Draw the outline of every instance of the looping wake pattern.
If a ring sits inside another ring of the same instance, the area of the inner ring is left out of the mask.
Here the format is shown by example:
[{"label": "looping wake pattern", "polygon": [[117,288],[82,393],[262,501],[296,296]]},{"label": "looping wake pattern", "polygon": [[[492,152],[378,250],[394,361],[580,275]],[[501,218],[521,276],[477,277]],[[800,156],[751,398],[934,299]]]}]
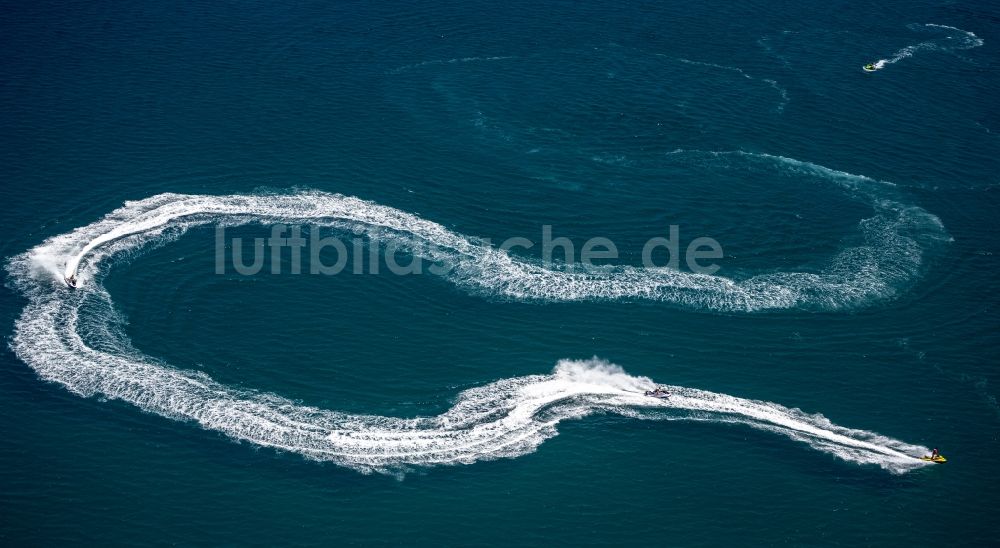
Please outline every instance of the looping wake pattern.
[{"label": "looping wake pattern", "polygon": [[942,38],[926,41],[904,47],[896,52],[890,57],[878,60],[873,64],[875,69],[878,70],[912,56],[920,51],[943,51],[950,52],[975,48],[983,45],[984,41],[973,33],[951,26],[930,23],[923,25],[909,25],[912,30],[922,30],[943,31],[948,34]]},{"label": "looping wake pattern", "polygon": [[894,296],[919,276],[925,253],[949,238],[939,220],[919,207],[902,203],[893,197],[892,185],[789,158],[744,152],[678,151],[671,153],[718,167],[753,166],[822,178],[872,206],[875,215],[859,223],[863,244],[843,249],[821,271],[771,272],[740,279],[660,268],[619,267],[553,269],[541,263],[519,258],[438,224],[394,208],[352,197],[309,191],[283,195],[204,196],[165,194],[130,203],[98,222],[50,240],[28,253],[32,262],[51,267],[66,259],[63,276],[85,280],[92,276],[92,269],[79,269],[85,259],[93,266],[114,249],[106,244],[125,240],[133,246],[194,226],[210,223],[228,224],[302,222],[350,229],[376,240],[389,239],[444,267],[445,278],[470,292],[514,300],[567,301],[630,299],[658,301],[693,309],[742,313],[781,309],[838,310],[862,306]]},{"label": "looping wake pattern", "polygon": [[[704,309],[745,312],[789,307],[846,308],[893,295],[898,284],[916,276],[924,246],[948,237],[936,218],[921,209],[888,198],[891,185],[788,158],[738,152],[724,153],[675,151],[711,162],[755,162],[824,178],[871,202],[876,215],[861,224],[866,244],[841,251],[825,271],[813,273],[769,273],[741,280],[658,269],[619,268],[590,272],[555,270],[513,256],[412,214],[356,198],[319,192],[266,195],[199,196],[164,194],[128,203],[99,221],[55,237],[8,261],[12,283],[30,300],[16,324],[11,346],[16,354],[45,380],[53,381],[82,396],[104,395],[166,417],[190,421],[230,437],[367,472],[397,473],[416,467],[514,457],[534,451],[544,440],[556,435],[559,422],[600,412],[647,419],[734,422],[780,434],[848,461],[901,473],[926,464],[916,458],[927,450],[866,431],[838,427],[823,417],[769,403],[681,387],[670,387],[672,397],[664,401],[642,395],[652,384],[651,379],[630,376],[618,367],[598,360],[560,362],[551,374],[504,379],[460,393],[454,406],[439,416],[408,419],[342,413],[305,406],[275,395],[223,386],[205,375],[173,368],[137,351],[116,327],[117,315],[110,296],[101,284],[101,261],[114,256],[125,256],[142,246],[168,241],[190,227],[210,223],[227,224],[305,222],[365,232],[375,239],[398,239],[436,260],[454,267],[446,277],[461,287],[487,295],[559,301],[626,298],[655,300]],[[61,279],[74,274],[79,281],[76,291],[60,286]]]}]

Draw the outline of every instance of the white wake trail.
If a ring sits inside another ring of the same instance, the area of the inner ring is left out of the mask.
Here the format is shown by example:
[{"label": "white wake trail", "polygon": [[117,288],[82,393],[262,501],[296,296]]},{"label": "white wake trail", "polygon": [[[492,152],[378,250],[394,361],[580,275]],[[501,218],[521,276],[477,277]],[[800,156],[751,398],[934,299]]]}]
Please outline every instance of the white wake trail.
[{"label": "white wake trail", "polygon": [[100,340],[102,351],[87,345],[77,331],[82,327],[78,298],[34,299],[19,321],[13,342],[14,351],[43,378],[58,383],[83,396],[103,395],[170,418],[188,420],[231,437],[365,472],[401,473],[412,468],[517,457],[534,451],[547,439],[556,435],[559,422],[600,412],[646,419],[707,421],[742,424],[783,435],[851,463],[876,465],[897,474],[928,464],[914,457],[928,453],[927,449],[868,432],[836,426],[823,417],[769,403],[676,386],[667,387],[674,394],[664,401],[643,395],[653,384],[650,379],[630,376],[619,367],[599,360],[561,361],[551,374],[504,379],[460,393],[453,407],[439,416],[408,419],[343,413],[304,406],[272,394],[242,391],[221,385],[202,374],[175,369],[131,352],[112,339]]},{"label": "white wake trail", "polygon": [[[685,64],[708,67],[737,73],[746,79],[751,80],[757,80],[741,68],[713,63],[692,60],[684,58],[670,57],[660,54],[656,55],[670,58]],[[761,80],[766,83],[780,95],[780,101],[775,109],[779,114],[783,112],[790,99],[787,89],[780,85],[777,80],[765,78]]]},{"label": "white wake trail", "polygon": [[[780,434],[845,460],[900,472],[924,465],[917,457],[927,449],[865,431],[836,426],[825,418],[775,404],[680,387],[669,388],[675,395],[664,401],[642,395],[653,381],[628,375],[617,366],[596,360],[560,362],[551,374],[504,379],[460,393],[454,406],[439,416],[406,419],[344,413],[305,406],[269,393],[240,390],[217,383],[206,375],[171,367],[137,351],[115,326],[118,316],[109,293],[101,286],[102,262],[112,257],[128,257],[145,245],[165,242],[195,225],[304,222],[367,234],[372,240],[401,242],[420,255],[451,267],[445,278],[470,292],[503,298],[560,301],[604,299],[647,299],[700,309],[746,312],[791,307],[833,309],[857,306],[888,297],[917,276],[925,247],[948,238],[935,216],[892,198],[891,185],[788,158],[739,152],[676,151],[678,155],[740,169],[763,166],[821,178],[870,203],[876,215],[860,223],[865,244],[840,250],[825,271],[769,273],[742,280],[659,269],[623,267],[595,271],[557,270],[509,254],[408,212],[356,198],[320,192],[218,196],[164,194],[129,203],[96,222],[50,239],[9,261],[10,280],[29,300],[15,326],[11,349],[42,377],[83,396],[104,395],[166,417],[191,421],[234,438],[363,471],[396,472],[417,466],[475,462],[527,454],[556,433],[559,422],[599,412],[647,419],[688,420],[739,423]],[[61,276],[76,276],[80,286],[75,291],[60,285]]]},{"label": "white wake trail", "polygon": [[[843,249],[828,261],[827,268],[817,271],[770,272],[740,279],[661,268],[623,266],[586,269],[578,265],[558,269],[515,256],[480,241],[404,211],[357,198],[320,192],[299,192],[288,194],[209,196],[165,194],[127,204],[100,221],[52,239],[28,252],[34,266],[49,265],[67,256],[63,277],[90,278],[109,243],[128,239],[130,248],[194,226],[212,223],[304,223],[348,229],[376,240],[388,240],[412,250],[415,254],[443,266],[443,277],[470,292],[516,300],[564,301],[632,299],[658,301],[701,310],[741,312],[796,308],[826,310],[854,308],[892,297],[920,276],[925,252],[950,239],[937,218],[920,208],[900,202],[889,184],[789,158],[744,152],[676,151],[667,156],[682,155],[726,169],[761,168],[821,179],[870,204],[876,215],[859,223],[863,244]],[[91,268],[81,270],[81,264],[89,259]]]},{"label": "white wake trail", "polygon": [[970,49],[984,45],[984,41],[973,33],[951,26],[930,23],[923,25],[911,25],[911,28],[932,29],[943,29],[949,34],[945,37],[907,46],[899,50],[889,57],[877,61],[873,63],[876,70],[882,69],[889,65],[910,57],[921,51],[953,51]]},{"label": "white wake trail", "polygon": [[449,65],[479,62],[484,62],[517,59],[513,56],[476,56],[470,57],[430,60],[411,64],[398,67],[389,71],[388,74],[399,74],[410,70],[437,65]]}]

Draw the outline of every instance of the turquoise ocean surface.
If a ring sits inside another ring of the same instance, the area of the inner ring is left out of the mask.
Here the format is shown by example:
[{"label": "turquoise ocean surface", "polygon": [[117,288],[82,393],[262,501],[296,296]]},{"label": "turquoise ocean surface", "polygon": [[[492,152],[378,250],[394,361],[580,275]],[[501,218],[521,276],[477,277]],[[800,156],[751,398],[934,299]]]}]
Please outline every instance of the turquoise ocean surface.
[{"label": "turquoise ocean surface", "polygon": [[[4,287],[0,292],[0,543],[5,545],[112,544],[702,545],[996,545],[1000,416],[998,209],[1000,205],[1000,8],[988,2],[539,2],[70,3],[6,2],[0,13],[0,205]],[[712,240],[723,250],[711,273],[685,259],[689,246]],[[579,264],[583,248],[597,237],[618,256]],[[919,460],[935,446],[949,459],[944,465]],[[668,387],[667,400],[645,396],[656,384]],[[544,240],[564,244],[550,258]]]}]

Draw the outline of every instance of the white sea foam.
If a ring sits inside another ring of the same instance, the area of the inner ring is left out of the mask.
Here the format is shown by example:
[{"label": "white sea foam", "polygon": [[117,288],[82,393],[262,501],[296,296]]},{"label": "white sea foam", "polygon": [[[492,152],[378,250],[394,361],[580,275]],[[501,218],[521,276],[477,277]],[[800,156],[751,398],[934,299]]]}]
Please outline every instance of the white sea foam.
[{"label": "white sea foam", "polygon": [[702,66],[735,72],[747,79],[754,79],[743,70],[737,67],[735,67],[706,62],[690,60],[685,58],[674,58],[678,61],[686,64]]},{"label": "white sea foam", "polygon": [[942,29],[947,32],[946,36],[932,40],[922,42],[902,48],[889,57],[876,61],[873,66],[878,70],[912,56],[921,51],[943,51],[950,52],[975,48],[984,45],[983,40],[971,32],[950,26],[930,23],[923,25],[910,25],[911,30],[933,29]]},{"label": "white sea foam", "polygon": [[829,260],[826,268],[815,271],[770,272],[740,279],[659,268],[622,266],[597,269],[572,268],[554,269],[534,260],[522,259],[410,213],[354,197],[311,191],[277,194],[216,196],[164,194],[126,204],[100,221],[46,241],[18,260],[36,270],[51,272],[60,260],[66,260],[62,277],[77,276],[85,286],[101,259],[113,250],[107,244],[126,240],[133,247],[205,223],[229,224],[299,222],[348,228],[377,240],[386,239],[400,243],[428,259],[448,267],[445,277],[468,291],[501,298],[549,301],[607,300],[622,299],[659,301],[702,310],[741,312],[794,308],[830,310],[858,307],[893,296],[919,276],[925,252],[948,237],[939,220],[921,208],[899,202],[889,184],[785,157],[742,152],[676,151],[669,156],[684,155],[687,161],[714,162],[715,168],[759,166],[784,172],[793,172],[823,179],[870,204],[876,213],[859,224],[864,243],[843,249]]},{"label": "white sea foam", "polygon": [[789,95],[787,89],[780,85],[776,80],[770,79],[764,79],[763,81],[773,88],[780,96],[781,100],[776,108],[777,112],[783,113],[785,107],[789,101]]},{"label": "white sea foam", "polygon": [[398,74],[415,69],[429,66],[440,65],[459,64],[477,62],[484,62],[493,61],[514,59],[514,56],[471,56],[469,57],[432,60],[415,63],[398,67],[389,71],[388,74]]},{"label": "white sea foam", "polygon": [[[682,63],[706,67],[733,72],[734,72],[749,80],[757,80],[741,68],[713,63],[692,60],[684,58],[672,58]],[[789,95],[787,89],[782,86],[774,79],[761,79],[778,93],[780,97],[780,101],[776,109],[779,114],[783,112],[785,107],[789,101]]]},{"label": "white sea foam", "polygon": [[[663,401],[641,395],[653,382],[597,360],[559,362],[552,374],[505,379],[460,393],[454,407],[439,416],[407,419],[341,413],[304,406],[271,394],[238,390],[220,384],[205,375],[173,368],[138,352],[116,326],[119,320],[110,296],[100,283],[102,260],[127,256],[143,245],[164,243],[192,226],[214,223],[227,224],[305,222],[367,233],[372,239],[402,241],[430,259],[452,266],[446,278],[471,292],[507,298],[557,301],[630,298],[656,300],[694,308],[742,312],[791,307],[833,309],[857,306],[890,296],[917,275],[925,247],[948,237],[936,218],[919,208],[893,200],[891,185],[794,159],[741,152],[677,151],[673,154],[726,164],[749,162],[821,177],[870,202],[877,214],[861,223],[865,245],[843,249],[823,272],[768,273],[742,280],[657,269],[623,267],[591,272],[553,269],[512,256],[418,216],[361,199],[320,192],[218,196],[164,194],[128,203],[99,221],[52,238],[9,261],[12,283],[30,300],[16,323],[11,345],[17,356],[45,378],[84,396],[103,395],[167,417],[191,421],[231,437],[364,471],[396,472],[416,466],[470,462],[528,454],[554,434],[560,421],[599,412],[646,418],[734,422],[781,434],[843,459],[901,472],[924,464],[913,457],[927,450],[870,432],[839,427],[822,417],[775,404],[673,386],[674,397]],[[80,287],[73,291],[61,285],[61,277],[76,274]]]},{"label": "white sea foam", "polygon": [[653,384],[650,379],[627,375],[621,368],[599,360],[561,361],[551,374],[504,379],[460,393],[454,406],[439,416],[408,419],[367,415],[354,415],[304,406],[272,394],[242,391],[218,384],[205,375],[178,370],[134,353],[112,338],[104,339],[101,351],[85,343],[77,331],[83,327],[77,293],[60,291],[61,296],[34,299],[18,322],[13,344],[14,351],[44,378],[61,384],[83,397],[98,394],[130,403],[144,410],[179,420],[188,420],[230,437],[367,472],[399,473],[418,466],[469,463],[528,454],[556,433],[559,422],[601,412],[646,419],[712,421],[741,424],[780,434],[850,462],[876,465],[898,474],[927,464],[914,457],[927,453],[927,449],[868,432],[836,426],[823,417],[769,403],[676,386],[667,387],[673,394],[665,401],[642,395]]}]

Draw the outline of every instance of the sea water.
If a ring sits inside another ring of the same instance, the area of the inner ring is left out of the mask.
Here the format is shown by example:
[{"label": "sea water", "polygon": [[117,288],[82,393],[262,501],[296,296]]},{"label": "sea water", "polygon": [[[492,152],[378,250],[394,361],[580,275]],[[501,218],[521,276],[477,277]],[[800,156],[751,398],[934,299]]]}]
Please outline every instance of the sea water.
[{"label": "sea water", "polygon": [[[124,6],[37,4],[5,10],[3,80],[4,320],[2,538],[13,543],[73,541],[251,543],[448,543],[701,544],[996,543],[991,511],[999,495],[991,474],[997,448],[995,218],[1000,120],[995,106],[997,11],[969,3],[859,5],[481,4],[435,2],[416,7],[382,4]],[[699,238],[722,248],[707,272],[680,257]],[[581,251],[594,239],[614,244],[614,256],[583,265]],[[950,461],[929,466],[917,458],[937,446]],[[304,234],[300,260],[287,242],[294,228]],[[672,393],[665,401],[643,395],[657,384]],[[253,274],[236,270],[236,248],[244,265],[261,260]],[[338,273],[314,271],[342,259]],[[342,242],[315,252],[323,237]],[[547,254],[545,237],[565,245]]]}]

